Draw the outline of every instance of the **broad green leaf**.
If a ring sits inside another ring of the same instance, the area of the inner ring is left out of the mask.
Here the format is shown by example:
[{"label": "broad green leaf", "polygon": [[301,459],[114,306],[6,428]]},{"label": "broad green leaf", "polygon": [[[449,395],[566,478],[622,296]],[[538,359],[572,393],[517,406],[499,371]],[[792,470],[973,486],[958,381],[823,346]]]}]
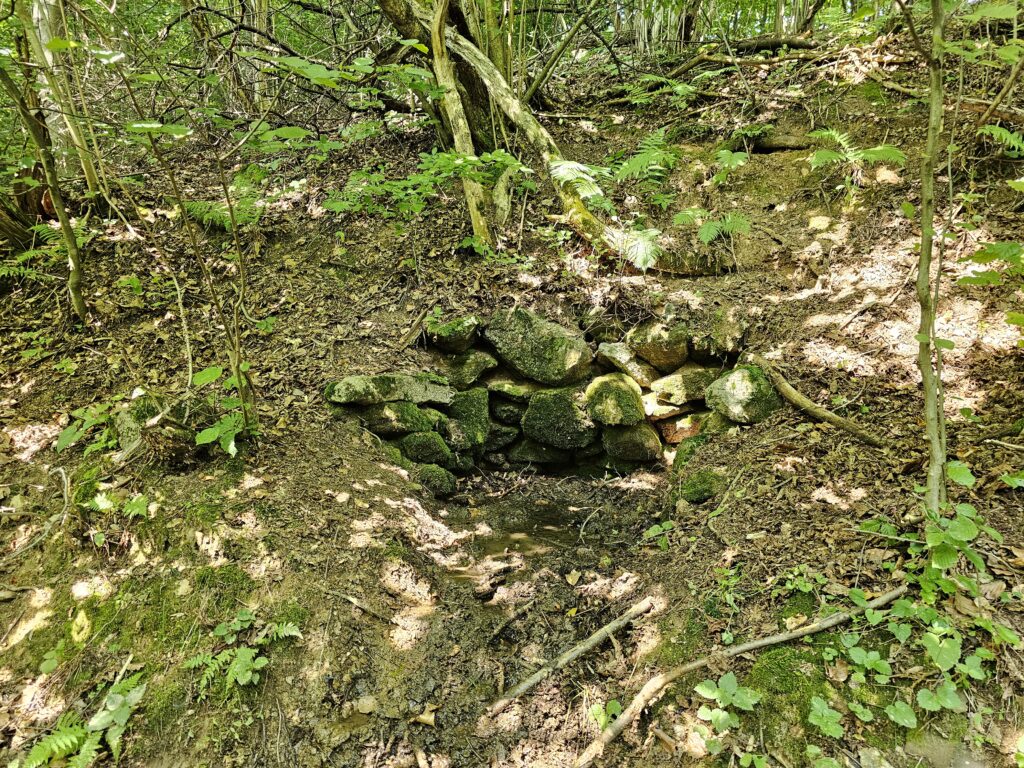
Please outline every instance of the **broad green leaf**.
[{"label": "broad green leaf", "polygon": [[898,700],[886,707],[884,711],[890,719],[895,723],[909,729],[917,727],[917,719],[912,707],[902,700]]},{"label": "broad green leaf", "polygon": [[960,660],[962,649],[961,641],[952,637],[941,638],[935,634],[928,631],[923,637],[921,642],[929,656],[939,669],[944,672],[953,668]]},{"label": "broad green leaf", "polygon": [[923,688],[918,690],[916,697],[917,704],[923,710],[931,712],[936,712],[941,710],[942,706],[935,694],[930,690]]},{"label": "broad green leaf", "polygon": [[220,437],[222,433],[222,427],[220,423],[218,423],[199,432],[196,437],[196,445],[203,445],[212,443]]},{"label": "broad green leaf", "polygon": [[959,541],[964,542],[972,541],[978,534],[978,528],[976,524],[966,516],[959,514],[950,521],[946,530],[948,534]]},{"label": "broad green leaf", "polygon": [[197,373],[193,377],[193,386],[200,387],[210,383],[218,379],[223,373],[223,368],[219,366],[211,366]]},{"label": "broad green leaf", "polygon": [[1016,18],[1018,10],[1016,3],[988,3],[978,7],[972,14],[967,14],[964,18],[970,21],[979,21],[985,19],[1012,20]]},{"label": "broad green leaf", "polygon": [[975,485],[976,479],[971,472],[969,467],[962,461],[955,460],[947,462],[946,467],[947,477],[952,481],[964,487],[970,488]]}]

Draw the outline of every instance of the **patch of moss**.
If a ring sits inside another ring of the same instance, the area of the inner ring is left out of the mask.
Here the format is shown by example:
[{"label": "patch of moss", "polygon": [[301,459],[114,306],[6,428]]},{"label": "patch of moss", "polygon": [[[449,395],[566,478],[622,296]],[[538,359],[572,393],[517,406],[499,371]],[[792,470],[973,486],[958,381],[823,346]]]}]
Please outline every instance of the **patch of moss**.
[{"label": "patch of moss", "polygon": [[403,454],[410,460],[418,463],[444,465],[449,465],[452,460],[452,452],[441,436],[435,432],[415,432],[398,439],[397,444]]},{"label": "patch of moss", "polygon": [[240,601],[254,589],[255,583],[251,577],[234,564],[226,564],[218,567],[206,566],[198,568],[195,572],[195,591],[208,595],[211,601],[210,610],[217,613],[216,619],[221,613],[223,618],[229,618],[228,614],[232,614]]},{"label": "patch of moss", "polygon": [[724,491],[726,483],[724,477],[711,470],[700,470],[693,473],[684,479],[678,489],[677,496],[682,499],[691,503],[702,503],[714,498]]},{"label": "patch of moss", "polygon": [[686,466],[697,452],[701,446],[708,442],[709,435],[701,433],[684,439],[678,444],[672,466],[673,470],[677,472]]},{"label": "patch of moss", "polygon": [[755,709],[755,716],[759,719],[758,728],[765,745],[794,765],[803,764],[808,738],[813,729],[806,721],[813,697],[819,696],[829,701],[830,692],[819,657],[802,649],[789,646],[781,646],[764,651],[758,658],[743,683],[761,693],[763,698]]},{"label": "patch of moss", "polygon": [[786,600],[781,611],[781,617],[788,618],[797,615],[812,616],[817,610],[818,606],[818,602],[813,593],[797,591],[794,591]]},{"label": "patch of moss", "polygon": [[652,653],[659,663],[669,667],[678,665],[694,658],[703,641],[707,636],[707,627],[696,610],[670,614],[659,623],[659,630],[663,638]]},{"label": "patch of moss", "polygon": [[457,489],[457,482],[455,476],[447,470],[435,464],[422,464],[415,469],[415,479],[438,498],[445,498],[454,494]]}]

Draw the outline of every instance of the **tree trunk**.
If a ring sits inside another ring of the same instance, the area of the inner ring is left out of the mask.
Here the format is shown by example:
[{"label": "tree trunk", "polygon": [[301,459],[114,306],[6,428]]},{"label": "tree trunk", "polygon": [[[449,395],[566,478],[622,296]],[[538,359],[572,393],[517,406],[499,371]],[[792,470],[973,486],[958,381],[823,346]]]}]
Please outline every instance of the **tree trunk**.
[{"label": "tree trunk", "polygon": [[32,223],[19,209],[15,202],[5,196],[0,195],[0,242],[6,243],[12,250],[25,250],[31,247],[33,243],[33,234],[29,228]]}]

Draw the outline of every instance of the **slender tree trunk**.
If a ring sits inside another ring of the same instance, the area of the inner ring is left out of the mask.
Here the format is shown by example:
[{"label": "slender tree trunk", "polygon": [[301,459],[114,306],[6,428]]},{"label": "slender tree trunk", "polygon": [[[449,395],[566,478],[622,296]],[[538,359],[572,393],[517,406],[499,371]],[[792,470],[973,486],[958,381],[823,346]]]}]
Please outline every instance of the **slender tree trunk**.
[{"label": "slender tree trunk", "polygon": [[87,317],[88,311],[82,292],[82,277],[81,254],[77,243],[77,239],[61,194],[54,157],[43,125],[30,110],[17,85],[10,77],[4,69],[0,67],[0,85],[15,104],[22,122],[36,147],[44,171],[47,184],[68,254],[69,266],[69,274],[67,284],[73,310],[78,317],[84,321]]},{"label": "slender tree trunk", "polygon": [[[924,392],[924,412],[929,453],[926,489],[926,505],[929,510],[938,511],[945,494],[945,454],[941,432],[940,391],[942,383],[936,370],[941,370],[941,351],[935,344],[935,324],[937,291],[933,290],[931,279],[934,246],[935,186],[935,172],[939,150],[939,139],[942,128],[944,92],[943,78],[944,16],[943,0],[931,0],[932,18],[932,32],[931,49],[928,55],[929,87],[929,116],[926,145],[921,167],[921,243],[916,288],[920,310],[918,364],[921,373]],[[941,274],[934,279],[941,280]]]},{"label": "slender tree trunk", "polygon": [[[448,55],[447,46],[443,38],[448,12],[449,0],[437,0],[431,31],[431,51],[433,56],[434,72],[438,85],[445,90],[440,102],[451,130],[455,149],[462,155],[476,155],[470,130],[457,86],[454,69]],[[475,237],[484,243],[493,244],[492,238],[484,211],[486,203],[483,188],[478,182],[466,176],[462,181]]]}]

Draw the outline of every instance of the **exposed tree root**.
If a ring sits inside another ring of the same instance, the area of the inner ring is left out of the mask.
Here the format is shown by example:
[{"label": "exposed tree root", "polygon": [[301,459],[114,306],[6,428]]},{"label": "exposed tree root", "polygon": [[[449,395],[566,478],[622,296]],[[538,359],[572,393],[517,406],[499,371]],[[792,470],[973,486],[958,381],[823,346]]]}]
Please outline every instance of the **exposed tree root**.
[{"label": "exposed tree root", "polygon": [[759,649],[787,642],[830,629],[846,622],[863,612],[866,608],[877,609],[894,601],[907,592],[907,586],[903,585],[868,602],[864,608],[858,608],[846,613],[834,614],[820,621],[792,631],[778,634],[730,647],[716,654],[709,655],[673,668],[649,680],[622,713],[595,739],[574,764],[574,768],[588,768],[603,752],[606,746],[622,733],[667,686],[685,674],[707,666],[714,660],[723,660]]},{"label": "exposed tree root", "polygon": [[587,639],[566,651],[534,673],[489,707],[486,714],[492,717],[502,712],[511,702],[537,685],[555,671],[567,665],[598,645],[627,624],[654,607],[654,599],[649,597],[631,607],[626,613],[602,627],[591,635]]},{"label": "exposed tree root", "polygon": [[748,353],[747,357],[756,365],[763,369],[781,395],[790,403],[818,420],[831,424],[850,433],[862,441],[877,448],[885,448],[887,443],[867,430],[861,427],[850,420],[840,416],[816,404],[793,387],[771,363],[761,356],[754,353]]}]

